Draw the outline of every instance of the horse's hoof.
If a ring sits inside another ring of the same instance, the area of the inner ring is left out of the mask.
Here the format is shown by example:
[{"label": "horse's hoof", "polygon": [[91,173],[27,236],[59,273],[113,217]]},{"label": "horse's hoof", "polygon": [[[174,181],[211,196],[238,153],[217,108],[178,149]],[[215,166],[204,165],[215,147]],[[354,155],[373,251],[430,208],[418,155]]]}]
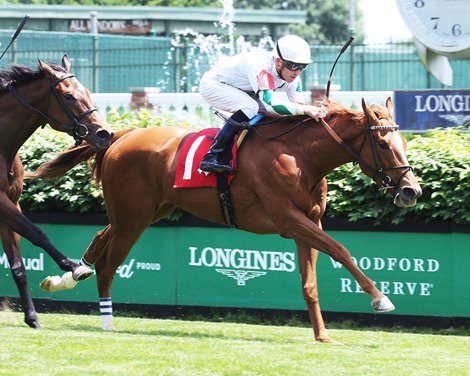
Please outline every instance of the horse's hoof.
[{"label": "horse's hoof", "polygon": [[42,329],[42,327],[39,322],[37,318],[35,319],[25,319],[25,323],[30,327],[34,329]]},{"label": "horse's hoof", "polygon": [[387,296],[383,296],[383,297],[379,299],[372,302],[371,304],[374,311],[379,312],[389,312],[395,310],[395,306],[393,304],[389,299]]},{"label": "horse's hoof", "polygon": [[79,265],[78,267],[73,270],[73,279],[78,282],[79,281],[84,281],[94,276],[95,272],[90,268],[84,265]]},{"label": "horse's hoof", "polygon": [[70,289],[74,288],[78,283],[73,277],[72,272],[68,272],[61,276],[49,276],[44,279],[40,284],[41,289],[47,292],[55,292],[63,290]]},{"label": "horse's hoof", "polygon": [[318,337],[320,338],[316,338],[316,341],[320,343],[330,344],[335,345],[343,345],[342,343],[333,339],[329,337]]},{"label": "horse's hoof", "polygon": [[55,286],[59,285],[61,281],[61,277],[59,276],[47,276],[47,277],[43,279],[39,286],[43,291],[50,292],[56,291],[58,290],[54,290],[53,286]]}]

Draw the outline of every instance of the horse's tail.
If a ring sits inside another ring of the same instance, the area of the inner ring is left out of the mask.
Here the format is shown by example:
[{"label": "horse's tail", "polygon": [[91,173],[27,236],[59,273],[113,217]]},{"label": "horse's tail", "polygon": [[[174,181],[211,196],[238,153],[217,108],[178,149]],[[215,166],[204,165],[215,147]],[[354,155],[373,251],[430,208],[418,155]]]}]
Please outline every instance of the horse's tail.
[{"label": "horse's tail", "polygon": [[[58,179],[64,175],[67,172],[80,163],[89,160],[94,156],[94,161],[92,165],[93,171],[97,184],[99,184],[101,180],[101,167],[102,161],[107,149],[98,151],[95,150],[91,144],[85,142],[80,145],[71,147],[57,154],[56,157],[42,164],[34,171],[26,171],[24,175],[24,179],[46,179],[53,180]],[[111,144],[134,129],[133,127],[128,129],[122,130],[116,132],[111,140]]]}]

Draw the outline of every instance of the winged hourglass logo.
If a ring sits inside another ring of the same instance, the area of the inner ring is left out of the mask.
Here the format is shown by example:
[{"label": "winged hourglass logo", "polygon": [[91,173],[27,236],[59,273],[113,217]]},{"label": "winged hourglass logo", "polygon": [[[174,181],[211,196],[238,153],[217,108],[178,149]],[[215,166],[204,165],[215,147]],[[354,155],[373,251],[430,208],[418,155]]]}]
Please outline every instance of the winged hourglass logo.
[{"label": "winged hourglass logo", "polygon": [[266,274],[266,272],[249,271],[243,270],[218,269],[216,269],[217,272],[223,274],[236,280],[238,286],[245,286],[247,280],[262,276]]},{"label": "winged hourglass logo", "polygon": [[445,115],[439,115],[439,117],[444,119],[450,122],[453,122],[456,126],[466,125],[470,124],[470,115],[469,115],[447,114]]}]

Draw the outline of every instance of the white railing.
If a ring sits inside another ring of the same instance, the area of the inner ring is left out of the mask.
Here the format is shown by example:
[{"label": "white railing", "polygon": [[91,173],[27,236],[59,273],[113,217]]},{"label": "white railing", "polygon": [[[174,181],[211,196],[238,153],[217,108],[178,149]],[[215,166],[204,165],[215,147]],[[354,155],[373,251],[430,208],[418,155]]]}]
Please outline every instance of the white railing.
[{"label": "white railing", "polygon": [[[203,101],[199,93],[147,93],[148,102],[152,107],[151,111],[172,112],[180,114],[189,113],[194,114],[197,110],[208,115],[214,111],[210,106]],[[393,91],[332,91],[329,97],[339,102],[345,106],[357,109],[361,109],[361,99],[364,98],[368,104],[377,103],[384,104],[387,97],[393,97]],[[92,98],[95,105],[103,115],[111,108],[128,111],[132,108],[131,103],[132,93],[93,93]],[[304,92],[304,98],[307,103],[311,101],[310,92]]]}]

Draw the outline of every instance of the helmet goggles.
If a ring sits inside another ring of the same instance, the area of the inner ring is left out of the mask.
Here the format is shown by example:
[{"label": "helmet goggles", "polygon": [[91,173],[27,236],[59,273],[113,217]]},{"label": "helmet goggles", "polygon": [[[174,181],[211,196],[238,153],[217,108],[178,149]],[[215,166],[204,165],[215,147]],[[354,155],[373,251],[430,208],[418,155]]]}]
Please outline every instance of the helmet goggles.
[{"label": "helmet goggles", "polygon": [[283,60],[281,57],[283,65],[289,70],[291,71],[295,71],[300,70],[300,71],[304,70],[307,66],[309,64],[304,64],[292,62],[293,61]]}]

